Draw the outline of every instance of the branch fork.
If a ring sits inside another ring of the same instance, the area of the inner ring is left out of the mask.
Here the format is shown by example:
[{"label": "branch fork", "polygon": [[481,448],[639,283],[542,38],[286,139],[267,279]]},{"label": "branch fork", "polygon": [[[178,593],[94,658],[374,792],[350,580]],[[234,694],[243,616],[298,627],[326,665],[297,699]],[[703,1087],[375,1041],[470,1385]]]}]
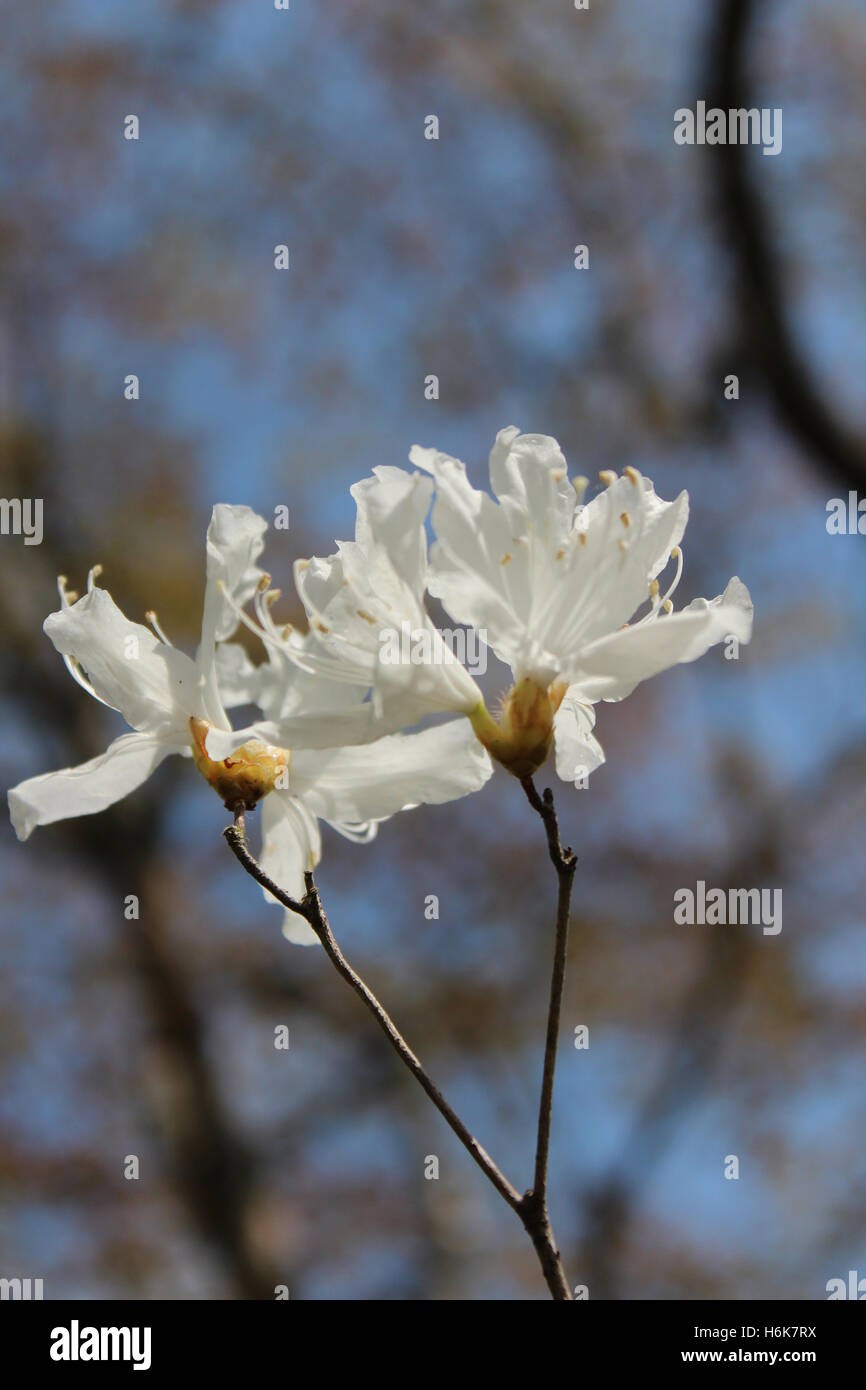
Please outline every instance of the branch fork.
[{"label": "branch fork", "polygon": [[533,1186],[521,1195],[449,1104],[374,993],[347,960],[335,939],[312,872],[305,874],[305,897],[295,900],[268,876],[246,845],[244,807],[239,804],[234,811],[234,823],[223,831],[227,844],[246,872],[282,905],[308,922],[336,970],[363,1002],[403,1064],[407,1067],[475,1162],[505,1202],[516,1212],[531,1240],[551,1295],[555,1301],[571,1301],[573,1296],[566,1277],[550,1221],[547,1199],[547,1178],[555,1069],[565,971],[571,892],[577,860],[571,849],[561,845],[552,792],[548,789],[540,797],[530,775],[520,781],[532,808],[541,816],[545,829],[549,852],[559,883],[554,951],[538,1120]]}]

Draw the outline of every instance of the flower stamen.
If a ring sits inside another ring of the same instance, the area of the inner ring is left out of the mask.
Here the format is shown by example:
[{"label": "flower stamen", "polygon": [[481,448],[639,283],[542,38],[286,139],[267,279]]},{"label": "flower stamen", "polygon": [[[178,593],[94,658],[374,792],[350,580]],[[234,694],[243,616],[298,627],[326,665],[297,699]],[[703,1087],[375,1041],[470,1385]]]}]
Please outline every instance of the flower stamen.
[{"label": "flower stamen", "polygon": [[149,610],[145,615],[147,621],[153,629],[158,638],[166,645],[170,647],[174,645],[166,635],[159,622],[155,611]]}]

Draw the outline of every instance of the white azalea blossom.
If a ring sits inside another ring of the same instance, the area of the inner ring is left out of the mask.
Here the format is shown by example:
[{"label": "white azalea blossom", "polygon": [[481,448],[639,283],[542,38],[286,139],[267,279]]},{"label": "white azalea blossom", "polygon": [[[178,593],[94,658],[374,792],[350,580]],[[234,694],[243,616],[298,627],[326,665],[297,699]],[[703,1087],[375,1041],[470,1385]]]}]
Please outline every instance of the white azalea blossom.
[{"label": "white azalea blossom", "polygon": [[153,615],[149,615],[155,631],[127,619],[106,591],[95,583],[101,567],[90,571],[87,593],[75,602],[60,579],[61,609],[48,617],[43,627],[77,682],[98,701],[120,712],[133,731],[117,738],[103,754],[83,764],[34,777],[9,790],[12,823],[20,839],[26,839],[37,826],[104,810],[137,788],[170,753],[191,756],[216,788],[252,800],[285,763],[283,749],[272,747],[257,736],[265,729],[231,730],[216,681],[215,658],[218,642],[235,632],[238,614],[230,601],[244,602],[262,578],[256,563],[267,524],[247,507],[215,506],[207,537],[207,580],[201,641],[195,662],[168,642]]},{"label": "white azalea blossom", "polygon": [[[410,462],[432,474],[436,484],[433,523],[437,539],[432,551],[428,585],[455,621],[475,626],[514,673],[514,688],[500,725],[475,717],[479,737],[521,776],[546,754],[544,733],[552,721],[559,775],[571,781],[578,766],[590,771],[605,758],[593,734],[595,701],[623,699],[642,680],[680,662],[692,662],[729,635],[747,643],[752,631],[752,604],[747,588],[735,577],[715,600],[697,599],[676,613],[671,599],[682,572],[681,541],[688,517],[687,493],[668,503],[656,496],[652,483],[630,467],[621,478],[610,472],[601,475],[605,490],[583,506],[584,479],[569,482],[566,462],[555,439],[508,428],[498,434],[488,462],[494,498],[471,487],[463,463],[433,449],[412,448]],[[676,571],[665,589],[658,580],[673,559]]]},{"label": "white azalea blossom", "polygon": [[[195,662],[172,646],[151,614],[154,631],[128,620],[105,590],[97,586],[98,566],[89,576],[87,594],[73,602],[61,580],[61,607],[43,626],[77,682],[96,699],[121,713],[133,731],[116,739],[102,755],[82,765],[32,778],[9,791],[10,814],[18,837],[25,840],[36,826],[103,810],[140,786],[164,758],[174,753],[189,757],[232,810],[262,803],[264,869],[287,893],[303,897],[305,872],[313,870],[321,856],[320,818],[354,840],[372,840],[382,819],[419,804],[445,802],[478,789],[492,774],[491,760],[462,720],[406,736],[397,734],[370,742],[382,731],[366,688],[354,681],[334,681],[301,668],[323,655],[314,634],[280,633],[269,618],[272,593],[258,564],[267,522],[246,507],[217,506],[207,535],[207,580],[201,641]],[[256,667],[241,647],[228,642],[250,597],[260,617],[269,659]],[[257,703],[268,719],[233,732],[226,708]],[[303,920],[287,912],[283,931],[292,941],[315,942],[315,936]],[[290,746],[263,741],[277,732]],[[342,738],[363,746],[339,747]]]},{"label": "white azalea blossom", "polygon": [[[262,867],[272,880],[296,899],[304,896],[304,873],[314,870],[321,857],[320,819],[349,839],[365,842],[375,838],[380,823],[399,811],[423,804],[441,804],[478,790],[492,774],[491,761],[464,720],[455,720],[417,733],[389,735],[363,745],[292,750],[287,788],[276,786],[262,803]],[[260,705],[272,728],[303,727],[307,709],[314,709],[316,718],[332,721],[333,729],[356,733],[364,728],[365,689],[358,684],[311,674],[300,664],[322,658],[315,634],[290,633],[278,642],[265,603],[259,604],[259,614],[269,641],[267,662],[255,667],[241,647],[227,643],[218,654],[220,685],[228,707],[251,700]],[[286,910],[282,934],[297,944],[316,944],[317,936],[302,918]],[[265,889],[265,899],[276,901]]]}]

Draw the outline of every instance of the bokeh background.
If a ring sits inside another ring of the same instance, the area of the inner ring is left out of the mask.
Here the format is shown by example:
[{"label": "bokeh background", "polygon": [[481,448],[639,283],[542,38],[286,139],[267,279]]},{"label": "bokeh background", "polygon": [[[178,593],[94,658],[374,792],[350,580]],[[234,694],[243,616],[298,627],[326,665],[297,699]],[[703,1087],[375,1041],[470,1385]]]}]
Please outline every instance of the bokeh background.
[{"label": "bokeh background", "polygon": [[[495,430],[511,423],[558,437],[575,473],[638,465],[667,497],[687,486],[693,499],[680,600],[718,593],[732,572],[749,582],[758,609],[754,642],[731,662],[718,649],[598,713],[608,760],[585,791],[558,786],[562,832],[580,853],[554,1129],[551,1208],[570,1277],[598,1299],[824,1298],[827,1279],[866,1269],[866,950],[864,912],[866,541],[826,533],[827,500],[866,488],[865,12],[858,0],[594,1],[587,13],[562,0],[292,1],[289,13],[264,0],[73,0],[31,7],[0,2],[0,424],[3,497],[44,497],[44,543],[0,537],[3,783],[94,755],[117,730],[114,718],[75,687],[41,630],[60,571],[79,589],[91,563],[130,617],[154,607],[175,642],[195,646],[203,591],[204,531],[214,501],[291,508],[291,530],[272,533],[267,558],[292,620],[290,563],[352,533],[351,482],[423,442],[465,457],[479,486]],[[39,831],[25,846],[1,830],[0,1275],[44,1278],[46,1298],[268,1299],[280,1282],[298,1299],[533,1299],[547,1296],[526,1238],[319,953],[287,946],[278,919],[223,846],[224,810],[189,766],[175,761],[115,811]],[[320,883],[337,935],[469,1124],[519,1186],[529,1184],[555,891],[538,824],[514,782],[499,771],[483,793],[459,804],[404,814],[364,848],[327,833]],[[697,100],[784,108],[783,153],[675,146],[672,112]],[[783,888],[784,929],[674,926],[673,892],[702,878],[710,885]],[[289,244],[291,270],[274,270],[275,244]],[[140,140],[123,140],[125,115],[140,117]],[[140,376],[140,400],[123,399],[126,374]],[[570,1045],[579,1023],[590,1026],[589,1051]],[[276,1025],[290,1027],[290,1051],[274,1050]],[[126,895],[140,896],[140,920],[124,920]],[[425,1156],[439,1156],[440,1180],[424,1180]],[[140,1180],[123,1179],[128,1154],[140,1156]],[[589,245],[590,268],[574,270],[576,244]],[[728,372],[740,377],[739,400],[723,397]],[[440,118],[440,140],[423,139],[428,114]],[[722,1175],[728,1154],[740,1157],[739,1181]],[[440,377],[439,401],[423,396],[428,374]],[[429,893],[440,897],[439,921],[424,919]]]}]

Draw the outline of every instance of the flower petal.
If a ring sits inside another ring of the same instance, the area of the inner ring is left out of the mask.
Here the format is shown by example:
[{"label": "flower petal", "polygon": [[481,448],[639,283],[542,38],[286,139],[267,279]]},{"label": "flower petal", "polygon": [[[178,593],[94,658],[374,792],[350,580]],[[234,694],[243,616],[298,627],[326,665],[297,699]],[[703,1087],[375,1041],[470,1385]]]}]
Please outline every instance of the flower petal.
[{"label": "flower petal", "polygon": [[747,587],[735,576],[729,582],[724,593],[711,601],[696,599],[681,611],[623,629],[592,644],[581,654],[580,669],[574,680],[583,700],[619,700],[628,695],[641,681],[674,665],[697,660],[712,646],[732,635],[745,644],[751,638],[753,606]]},{"label": "flower petal", "polygon": [[536,434],[523,434],[514,426],[499,432],[489,457],[489,469],[492,488],[508,516],[515,534],[525,534],[530,522],[539,532],[550,533],[551,540],[564,537],[570,529],[576,506],[576,497],[568,478],[567,464],[556,438]]},{"label": "flower petal", "polygon": [[[224,641],[233,634],[238,624],[237,610],[227,601],[227,593],[242,607],[253,595],[264,573],[257,563],[263,550],[267,521],[248,507],[240,505],[216,504],[213,509],[206,540],[207,570],[203,628],[212,629],[214,641]],[[219,588],[224,585],[225,593]]]},{"label": "flower petal", "polygon": [[[316,820],[289,792],[274,791],[262,801],[262,831],[263,845],[260,863],[268,876],[290,896],[298,900],[303,898],[305,892],[304,873],[313,871],[321,856],[321,838]],[[284,936],[293,943],[305,945],[316,944],[318,939],[309,924],[296,914],[286,910],[282,930]],[[262,890],[267,901],[278,902],[267,890]]]},{"label": "flower petal", "polygon": [[[302,666],[309,659],[309,669],[373,690],[376,718],[382,722],[378,734],[415,723],[427,713],[470,712],[482,698],[478,687],[461,662],[454,660],[431,621],[423,604],[426,542],[422,520],[429,496],[429,481],[394,469],[379,469],[379,475],[353,487],[359,507],[356,542],[340,543],[337,555],[296,563],[296,587],[306,610],[318,650],[297,658]],[[419,636],[424,642],[423,656],[403,659],[404,631],[411,647]]]},{"label": "flower petal", "polygon": [[595,724],[595,712],[592,705],[581,700],[579,690],[575,686],[566,692],[554,719],[554,732],[557,775],[564,780],[573,783],[581,775],[587,776],[605,761],[605,754],[593,732]]},{"label": "flower petal", "polygon": [[265,694],[270,674],[268,662],[256,666],[251,660],[245,648],[238,643],[222,642],[217,646],[214,659],[217,682],[222,703],[227,710],[249,704],[256,704],[265,709]]},{"label": "flower petal", "polygon": [[349,824],[380,820],[419,804],[441,804],[478,790],[492,774],[492,763],[466,720],[460,719],[414,734],[388,736],[371,745],[295,754],[290,773],[291,790],[314,815],[331,822]]},{"label": "flower petal", "polygon": [[502,661],[515,665],[524,640],[531,607],[531,590],[528,578],[525,539],[514,532],[508,513],[487,495],[470,486],[463,463],[436,450],[413,446],[409,456],[413,464],[432,472],[437,486],[432,515],[437,541],[432,550],[428,589],[440,600],[454,620],[477,628]]},{"label": "flower petal", "polygon": [[[558,641],[563,655],[581,653],[586,644],[618,630],[647,601],[650,583],[667,565],[673,548],[680,543],[688,521],[689,499],[684,490],[671,503],[657,496],[652,481],[634,472],[616,479],[586,505],[578,516],[572,548],[572,575],[560,585],[565,605],[550,605],[544,615],[551,641]],[[562,671],[569,675],[567,660]]]},{"label": "flower petal", "polygon": [[225,640],[235,632],[239,619],[235,604],[242,606],[252,597],[263,573],[256,563],[263,549],[267,522],[248,507],[218,504],[214,507],[207,533],[207,569],[201,640],[196,660],[203,684],[205,704],[203,714],[213,723],[223,725],[228,723],[220,698],[213,669],[216,643]]},{"label": "flower petal", "polygon": [[205,751],[210,758],[217,761],[227,758],[238,749],[251,740],[258,740],[268,744],[275,744],[279,747],[286,746],[280,742],[282,731],[279,726],[270,721],[257,721],[245,727],[236,729],[224,729],[211,725],[207,730],[204,736]]},{"label": "flower petal", "polygon": [[350,490],[357,506],[356,541],[366,552],[372,544],[384,546],[394,569],[399,577],[415,594],[422,594],[426,583],[427,547],[424,525],[434,487],[431,480],[395,467],[380,466],[373,469],[373,476],[354,485]]},{"label": "flower petal", "polygon": [[100,812],[120,800],[143,783],[166,756],[182,750],[180,746],[152,735],[135,733],[124,735],[114,741],[104,753],[81,765],[37,776],[19,784],[8,792],[10,816],[18,838],[25,841],[37,826],[45,825],[64,819]]},{"label": "flower petal", "polygon": [[48,616],[43,628],[59,652],[76,660],[86,672],[98,697],[121,713],[135,730],[154,733],[181,730],[191,714],[200,713],[201,695],[196,667],[186,655],[158,640],[148,628],[129,621],[104,589],[95,587],[75,603]]}]

